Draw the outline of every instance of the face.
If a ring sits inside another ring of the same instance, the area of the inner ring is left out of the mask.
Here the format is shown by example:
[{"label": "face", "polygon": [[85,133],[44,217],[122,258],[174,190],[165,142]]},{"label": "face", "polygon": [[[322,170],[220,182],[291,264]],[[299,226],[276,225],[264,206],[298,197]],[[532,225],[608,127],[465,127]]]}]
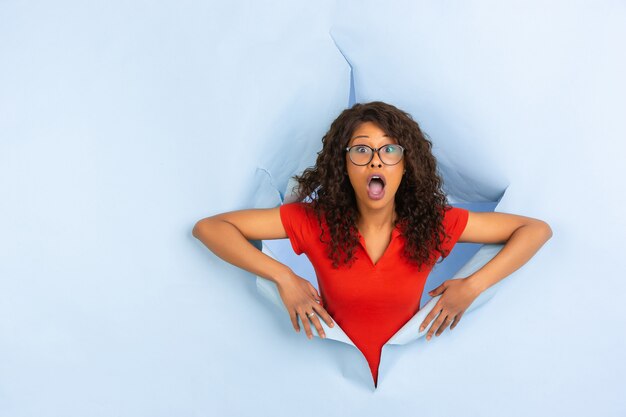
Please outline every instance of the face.
[{"label": "face", "polygon": [[[357,203],[361,208],[379,209],[394,204],[394,197],[402,179],[404,168],[404,158],[398,163],[394,165],[386,165],[380,159],[379,155],[375,152],[371,161],[365,166],[354,165],[346,151],[346,167],[349,178],[356,195]],[[367,145],[373,148],[378,148],[388,144],[398,144],[397,140],[388,136],[374,122],[364,122],[354,130],[348,146],[361,145]],[[370,179],[372,175],[379,175],[385,184],[381,191],[380,185]]]}]

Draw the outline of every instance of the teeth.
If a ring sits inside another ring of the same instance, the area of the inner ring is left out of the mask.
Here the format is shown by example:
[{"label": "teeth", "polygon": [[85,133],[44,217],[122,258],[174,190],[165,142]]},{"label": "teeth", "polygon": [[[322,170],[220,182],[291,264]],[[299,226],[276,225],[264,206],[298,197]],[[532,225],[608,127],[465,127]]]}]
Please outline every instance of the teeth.
[{"label": "teeth", "polygon": [[370,179],[368,183],[372,181],[373,179],[377,179],[381,181],[381,183],[382,181],[384,186],[384,182],[380,176],[374,175],[370,178]]}]

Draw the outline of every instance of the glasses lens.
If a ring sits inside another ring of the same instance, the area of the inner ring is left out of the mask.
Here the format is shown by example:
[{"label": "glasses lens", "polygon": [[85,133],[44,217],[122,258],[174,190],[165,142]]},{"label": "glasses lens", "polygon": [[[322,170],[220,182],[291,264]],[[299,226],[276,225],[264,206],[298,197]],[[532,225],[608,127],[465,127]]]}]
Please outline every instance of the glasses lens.
[{"label": "glasses lens", "polygon": [[403,149],[398,145],[385,145],[379,150],[379,155],[383,163],[389,165],[393,165],[399,163],[402,158],[403,154]]},{"label": "glasses lens", "polygon": [[349,155],[352,162],[358,165],[364,165],[368,163],[371,158],[372,151],[369,147],[365,146],[357,146],[352,147],[349,151]]}]

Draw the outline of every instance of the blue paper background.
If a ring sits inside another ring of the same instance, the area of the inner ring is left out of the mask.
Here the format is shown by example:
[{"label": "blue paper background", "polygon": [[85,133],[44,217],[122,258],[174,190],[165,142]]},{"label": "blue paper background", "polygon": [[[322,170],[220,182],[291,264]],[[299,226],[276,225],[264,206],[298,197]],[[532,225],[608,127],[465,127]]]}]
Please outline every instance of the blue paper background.
[{"label": "blue paper background", "polygon": [[[0,4],[0,416],[109,416],[292,415],[557,416],[625,416],[626,331],[623,193],[626,92],[626,4],[620,1],[468,1],[463,3],[426,1],[342,2],[233,1],[229,2],[163,1],[52,2],[3,0]],[[190,235],[197,219],[221,212],[261,205],[274,197],[259,193],[260,173],[270,171],[278,189],[285,189],[289,177],[313,163],[329,124],[353,97],[356,101],[386,100],[411,113],[432,138],[449,193],[459,202],[484,207],[504,194],[497,210],[541,218],[551,225],[555,235],[530,262],[502,282],[495,297],[438,338],[405,345],[375,392],[353,382],[348,373],[361,371],[358,354],[349,346],[295,334],[287,317],[258,296],[253,275],[219,260]]]}]

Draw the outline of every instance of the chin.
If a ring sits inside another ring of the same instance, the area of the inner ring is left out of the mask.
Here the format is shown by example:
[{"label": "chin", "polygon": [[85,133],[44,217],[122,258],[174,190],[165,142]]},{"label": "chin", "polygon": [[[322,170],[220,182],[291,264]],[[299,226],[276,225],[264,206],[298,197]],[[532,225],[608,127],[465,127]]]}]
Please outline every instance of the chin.
[{"label": "chin", "polygon": [[393,195],[389,195],[385,194],[385,195],[382,199],[378,200],[371,199],[367,194],[361,197],[360,200],[366,205],[370,207],[377,208],[381,208],[379,207],[385,206],[393,202],[395,198],[395,192]]}]

